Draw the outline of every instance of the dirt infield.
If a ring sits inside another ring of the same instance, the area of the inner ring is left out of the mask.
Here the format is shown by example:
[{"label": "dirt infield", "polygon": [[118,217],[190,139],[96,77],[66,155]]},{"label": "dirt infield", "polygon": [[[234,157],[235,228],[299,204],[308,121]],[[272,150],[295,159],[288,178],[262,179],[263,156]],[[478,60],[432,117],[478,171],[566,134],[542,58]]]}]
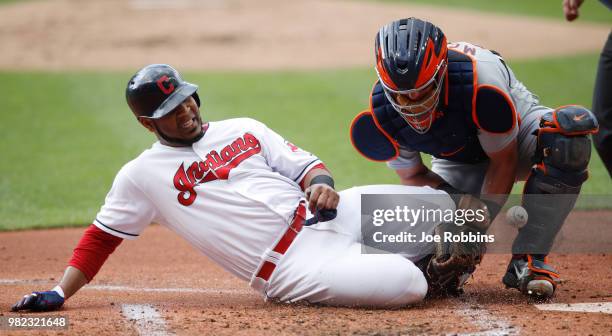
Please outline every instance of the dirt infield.
[{"label": "dirt infield", "polygon": [[[516,291],[503,289],[500,280],[509,255],[489,254],[470,282],[463,297],[428,301],[418,306],[397,310],[375,310],[300,306],[266,303],[244,283],[217,267],[167,229],[156,225],[147,229],[138,240],[124,242],[111,257],[95,279],[67,303],[63,310],[53,314],[69,316],[70,326],[68,330],[47,333],[51,335],[74,334],[118,335],[150,334],[154,331],[161,335],[212,335],[345,334],[367,334],[386,335],[409,334],[474,334],[488,335],[525,334],[608,334],[612,332],[612,314],[598,313],[540,311]],[[0,233],[0,316],[18,316],[6,311],[21,295],[33,290],[48,289],[55,285],[83,229],[58,229]],[[553,261],[560,271],[564,280],[553,303],[610,303],[612,299],[612,255],[601,254],[555,255]],[[612,229],[609,212],[573,213],[569,220],[578,223],[581,218],[602,219],[591,229],[609,238]],[[11,331],[14,335],[35,334],[33,331]]]},{"label": "dirt infield", "polygon": [[0,6],[0,39],[3,51],[0,55],[0,69],[79,70],[135,69],[149,63],[170,63],[181,69],[301,69],[373,66],[373,40],[378,29],[382,24],[401,17],[412,16],[426,18],[441,25],[450,41],[470,41],[498,51],[508,58],[542,57],[600,51],[610,28],[607,24],[595,24],[579,21],[570,24],[559,20],[504,15],[410,4],[327,0],[76,0],[33,0]]},{"label": "dirt infield", "polygon": [[[424,6],[329,0],[158,0],[34,0],[26,2],[0,6],[0,38],[3,48],[0,58],[0,70],[115,70],[134,69],[151,62],[168,62],[182,69],[303,69],[372,66],[372,39],[380,24],[402,16],[427,17],[442,26],[451,40],[468,40],[498,50],[512,59],[599,51],[610,26],[580,22],[569,24],[559,21],[479,13]],[[461,297],[427,301],[414,307],[396,310],[377,310],[319,307],[266,303],[244,283],[222,270],[167,229],[154,224],[137,240],[124,242],[110,258],[96,278],[54,315],[69,316],[69,330],[41,332],[0,330],[0,335],[173,335],[337,335],[463,334],[500,335],[531,334],[607,335],[612,333],[612,313],[599,313],[542,311],[514,290],[505,290],[499,282],[510,255],[488,254]],[[34,290],[47,290],[56,284],[82,232],[83,228],[12,232],[0,232],[0,318],[23,315],[8,312],[9,308],[22,295]],[[612,301],[612,255],[608,253],[554,254],[552,259],[564,280],[552,304],[588,303],[610,305]],[[569,231],[562,234],[583,237],[580,247],[587,251],[594,244],[585,233],[596,232],[601,239],[612,235],[612,212],[574,212],[570,218]],[[582,226],[582,222],[596,223],[591,227]]]}]

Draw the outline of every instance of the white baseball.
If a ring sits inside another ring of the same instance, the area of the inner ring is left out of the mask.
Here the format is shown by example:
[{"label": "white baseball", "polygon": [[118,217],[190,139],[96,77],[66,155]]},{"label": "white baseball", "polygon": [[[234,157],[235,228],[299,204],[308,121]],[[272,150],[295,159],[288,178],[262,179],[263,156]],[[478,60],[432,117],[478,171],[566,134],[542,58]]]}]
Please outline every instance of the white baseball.
[{"label": "white baseball", "polygon": [[513,226],[518,228],[522,228],[527,222],[528,218],[528,214],[526,210],[521,206],[512,206],[506,213],[506,218],[508,223]]}]

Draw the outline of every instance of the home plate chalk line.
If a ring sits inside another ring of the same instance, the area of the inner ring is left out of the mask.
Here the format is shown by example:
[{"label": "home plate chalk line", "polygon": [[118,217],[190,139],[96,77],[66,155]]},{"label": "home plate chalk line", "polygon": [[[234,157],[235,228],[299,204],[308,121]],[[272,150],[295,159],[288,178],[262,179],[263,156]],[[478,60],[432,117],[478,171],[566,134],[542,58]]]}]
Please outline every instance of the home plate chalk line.
[{"label": "home plate chalk line", "polygon": [[612,302],[596,302],[594,303],[580,303],[564,304],[560,303],[552,304],[538,304],[534,306],[540,310],[551,311],[576,312],[601,313],[608,314],[612,314]]},{"label": "home plate chalk line", "polygon": [[512,325],[505,319],[494,315],[485,309],[480,307],[472,308],[475,306],[465,302],[460,305],[456,311],[458,315],[471,319],[470,322],[484,331],[472,332],[463,334],[451,333],[454,335],[476,335],[483,336],[512,335],[520,335],[520,328]]},{"label": "home plate chalk line", "polygon": [[160,336],[173,335],[175,334],[168,331],[165,320],[153,306],[140,304],[122,304],[121,309],[122,315],[131,322],[133,322],[136,329],[139,335],[145,335]]}]

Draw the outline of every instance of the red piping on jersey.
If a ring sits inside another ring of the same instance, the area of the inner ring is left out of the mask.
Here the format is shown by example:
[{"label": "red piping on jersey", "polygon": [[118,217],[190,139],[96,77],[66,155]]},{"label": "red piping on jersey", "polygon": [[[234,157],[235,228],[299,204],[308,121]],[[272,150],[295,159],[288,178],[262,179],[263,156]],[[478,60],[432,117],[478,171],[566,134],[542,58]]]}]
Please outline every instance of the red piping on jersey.
[{"label": "red piping on jersey", "polygon": [[88,281],[91,281],[98,272],[108,257],[123,240],[122,238],[115,236],[103,231],[96,226],[92,224],[84,233],[74,251],[68,265],[77,268],[84,274]]},{"label": "red piping on jersey", "polygon": [[323,163],[319,163],[308,170],[303,176],[300,182],[298,183],[302,190],[305,190],[304,181],[305,183],[305,178],[309,172],[310,173],[312,170],[317,169],[322,169],[328,172],[330,172],[329,171]]}]

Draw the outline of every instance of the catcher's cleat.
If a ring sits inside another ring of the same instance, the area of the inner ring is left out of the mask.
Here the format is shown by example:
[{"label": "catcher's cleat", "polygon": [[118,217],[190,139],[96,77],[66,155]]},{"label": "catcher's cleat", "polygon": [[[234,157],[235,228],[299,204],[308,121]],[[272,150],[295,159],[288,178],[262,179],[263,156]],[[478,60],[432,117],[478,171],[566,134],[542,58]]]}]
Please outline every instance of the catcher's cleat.
[{"label": "catcher's cleat", "polygon": [[557,280],[559,276],[555,269],[546,263],[546,259],[542,260],[536,259],[529,255],[515,255],[509,264],[507,271],[502,280],[507,288],[516,288],[524,294],[539,300],[547,299],[551,298],[554,294],[556,287]]}]

